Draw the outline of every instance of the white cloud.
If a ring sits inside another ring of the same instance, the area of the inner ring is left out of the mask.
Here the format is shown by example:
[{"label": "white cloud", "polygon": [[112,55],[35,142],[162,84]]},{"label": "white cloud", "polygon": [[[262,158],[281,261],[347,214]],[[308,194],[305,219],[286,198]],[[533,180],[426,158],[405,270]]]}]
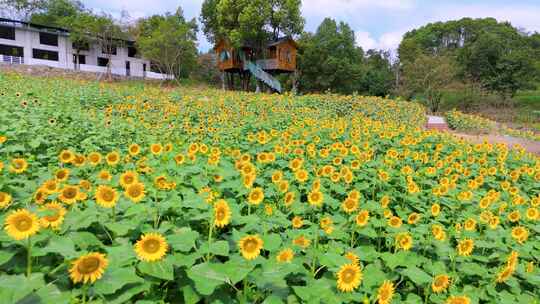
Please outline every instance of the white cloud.
[{"label": "white cloud", "polygon": [[360,46],[366,51],[370,49],[393,50],[397,49],[402,39],[402,37],[405,31],[388,32],[383,34],[377,38],[373,38],[369,32],[365,31],[357,31],[355,35],[356,37],[356,43]]},{"label": "white cloud", "polygon": [[302,0],[302,9],[305,15],[310,16],[331,16],[336,17],[340,14],[359,14],[368,9],[370,10],[374,9],[397,10],[407,10],[412,8],[416,5],[416,0],[381,0],[377,1],[369,0]]}]

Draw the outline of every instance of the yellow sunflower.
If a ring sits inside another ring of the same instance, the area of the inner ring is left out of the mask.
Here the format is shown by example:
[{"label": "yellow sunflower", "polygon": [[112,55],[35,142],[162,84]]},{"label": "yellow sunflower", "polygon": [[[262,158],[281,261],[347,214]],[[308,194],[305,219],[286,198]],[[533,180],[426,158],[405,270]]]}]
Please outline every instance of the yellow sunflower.
[{"label": "yellow sunflower", "polygon": [[396,216],[392,216],[388,221],[388,224],[390,227],[397,228],[401,227],[402,223],[402,219]]},{"label": "yellow sunflower", "polygon": [[93,283],[97,280],[101,278],[104,272],[108,265],[108,261],[105,255],[101,253],[90,253],[80,257],[72,263],[72,266],[69,271],[70,277],[74,283],[80,283],[78,282],[89,283],[87,282]]},{"label": "yellow sunflower", "polygon": [[294,253],[292,249],[288,248],[281,250],[276,257],[277,262],[282,263],[290,263],[294,257]]},{"label": "yellow sunflower", "polygon": [[109,186],[101,185],[99,186],[98,186],[96,190],[95,197],[96,203],[102,207],[107,208],[111,208],[115,206],[118,200],[118,195],[115,189]]},{"label": "yellow sunflower", "polygon": [[137,144],[131,144],[128,149],[128,151],[129,155],[133,156],[137,156],[140,152],[140,146]]},{"label": "yellow sunflower", "polygon": [[224,227],[229,224],[231,217],[231,211],[228,204],[225,200],[221,199],[214,203],[214,224],[215,226],[220,228]]},{"label": "yellow sunflower", "polygon": [[98,178],[105,181],[110,181],[112,179],[112,175],[106,170],[101,170],[98,174]]},{"label": "yellow sunflower", "polygon": [[450,278],[448,275],[442,274],[441,275],[437,275],[433,280],[431,286],[433,292],[438,293],[444,292],[449,286],[450,284]]},{"label": "yellow sunflower", "polygon": [[350,260],[352,264],[359,264],[360,260],[358,256],[352,252],[347,252],[344,256],[349,260]]},{"label": "yellow sunflower", "polygon": [[472,252],[474,248],[474,241],[471,239],[465,239],[460,241],[459,242],[457,247],[458,253],[459,255],[464,256],[469,256]]},{"label": "yellow sunflower", "polygon": [[138,182],[138,175],[136,172],[132,171],[127,171],[120,175],[119,183],[124,189],[126,188],[130,185]]},{"label": "yellow sunflower", "polygon": [[56,202],[52,202],[43,205],[39,210],[46,212],[47,214],[41,217],[40,222],[42,227],[46,228],[50,227],[54,229],[59,229],[60,225],[63,223],[64,217],[67,211],[62,205]]},{"label": "yellow sunflower", "polygon": [[291,223],[292,221],[292,227],[296,229],[298,229],[302,227],[303,225],[303,221],[301,217],[300,216],[296,216],[292,219]]},{"label": "yellow sunflower", "polygon": [[88,156],[87,158],[91,165],[95,166],[101,163],[102,157],[100,153],[96,152],[91,152]]},{"label": "yellow sunflower", "polygon": [[517,242],[521,244],[525,242],[528,238],[529,234],[528,230],[525,227],[519,226],[512,229],[511,234],[512,238],[516,240]]},{"label": "yellow sunflower", "polygon": [[11,202],[12,198],[10,194],[4,192],[0,192],[0,208],[6,208]]},{"label": "yellow sunflower", "polygon": [[148,262],[152,262],[161,260],[165,255],[169,247],[165,239],[161,234],[155,233],[150,233],[142,236],[140,240],[134,245],[134,249],[139,259]]},{"label": "yellow sunflower", "polygon": [[358,201],[354,199],[350,198],[348,198],[344,200],[341,206],[342,209],[347,213],[351,213],[357,210],[358,206]]},{"label": "yellow sunflower", "polygon": [[142,183],[138,182],[133,184],[132,184],[127,187],[124,192],[124,195],[133,202],[137,203],[143,200],[145,196],[145,185]]},{"label": "yellow sunflower", "polygon": [[56,181],[61,182],[65,182],[69,177],[70,173],[69,169],[61,169],[57,171],[56,171],[54,176],[56,180]]},{"label": "yellow sunflower", "polygon": [[320,207],[323,203],[324,196],[322,192],[318,191],[310,191],[308,195],[308,200],[309,204],[313,206]]},{"label": "yellow sunflower", "polygon": [[53,194],[57,192],[59,188],[59,186],[56,180],[49,180],[45,182],[44,182],[41,188],[48,194]]},{"label": "yellow sunflower", "polygon": [[21,158],[17,158],[12,160],[9,168],[10,172],[17,173],[15,174],[20,174],[26,171],[28,167],[28,164],[26,160]]},{"label": "yellow sunflower", "polygon": [[346,292],[351,292],[359,286],[363,277],[362,272],[358,264],[351,263],[353,264],[349,264],[343,265],[340,269],[337,274],[337,287],[339,291]]},{"label": "yellow sunflower", "polygon": [[115,166],[119,163],[120,159],[120,155],[118,152],[114,151],[109,153],[106,155],[106,160],[107,164],[111,166]]},{"label": "yellow sunflower", "polygon": [[301,247],[305,249],[306,248],[311,244],[311,241],[303,236],[304,235],[301,235],[293,240],[293,244]]},{"label": "yellow sunflower", "polygon": [[363,210],[359,212],[355,218],[356,224],[361,227],[366,226],[369,220],[369,211],[365,210]]},{"label": "yellow sunflower", "polygon": [[396,237],[396,244],[397,248],[402,249],[406,251],[410,250],[412,247],[413,242],[412,237],[408,232],[402,232],[404,233],[399,233]]},{"label": "yellow sunflower", "polygon": [[59,193],[58,199],[64,203],[70,205],[76,202],[79,198],[79,188],[78,186],[66,185],[60,191],[60,195]]},{"label": "yellow sunflower", "polygon": [[259,204],[263,201],[264,197],[264,193],[262,188],[258,187],[253,189],[252,190],[248,196],[248,202],[253,205],[257,205]]},{"label": "yellow sunflower", "polygon": [[158,144],[152,144],[150,148],[151,153],[154,155],[160,155],[162,153],[163,147],[161,144],[157,143]]},{"label": "yellow sunflower", "polygon": [[471,303],[470,299],[466,296],[451,296],[446,300],[445,304],[469,304]]},{"label": "yellow sunflower", "polygon": [[250,235],[243,237],[238,243],[238,245],[241,253],[244,258],[248,260],[252,260],[256,258],[260,255],[260,252],[263,247],[264,244],[262,239],[257,235]]},{"label": "yellow sunflower", "polygon": [[4,229],[8,235],[12,238],[16,240],[21,240],[26,239],[31,236],[35,234],[39,231],[40,226],[38,216],[25,209],[19,209],[12,212],[5,220],[5,225]]},{"label": "yellow sunflower", "polygon": [[385,280],[378,290],[377,295],[378,304],[387,304],[391,303],[391,300],[394,294],[394,287],[393,283],[387,280]]},{"label": "yellow sunflower", "polygon": [[75,158],[75,154],[70,150],[63,150],[59,155],[59,161],[63,163],[69,163],[73,162]]}]

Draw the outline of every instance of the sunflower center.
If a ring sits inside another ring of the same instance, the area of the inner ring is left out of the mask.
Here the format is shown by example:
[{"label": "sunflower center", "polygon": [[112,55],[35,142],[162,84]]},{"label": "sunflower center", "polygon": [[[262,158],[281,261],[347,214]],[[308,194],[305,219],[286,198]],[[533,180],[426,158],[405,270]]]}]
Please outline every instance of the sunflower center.
[{"label": "sunflower center", "polygon": [[160,244],[158,240],[151,239],[146,241],[143,244],[143,248],[145,252],[150,253],[156,253],[160,248]]},{"label": "sunflower center", "polygon": [[223,209],[218,209],[216,214],[216,218],[221,221],[222,220],[224,219],[225,215],[225,213]]},{"label": "sunflower center", "polygon": [[138,197],[141,193],[140,188],[138,187],[130,187],[128,192],[131,197]]},{"label": "sunflower center", "polygon": [[76,189],[72,188],[67,188],[69,189],[64,190],[64,196],[69,199],[72,199],[76,197],[77,196],[77,192]]},{"label": "sunflower center", "polygon": [[100,265],[100,261],[98,258],[94,257],[88,257],[86,258],[85,258],[79,263],[77,267],[78,271],[82,274],[88,274],[92,273],[98,269]]},{"label": "sunflower center", "polygon": [[245,250],[249,252],[254,252],[256,250],[258,243],[254,240],[247,240],[245,244]]},{"label": "sunflower center", "polygon": [[444,285],[446,280],[444,279],[446,278],[441,277],[439,279],[438,277],[435,281],[435,286],[440,287],[442,287]]},{"label": "sunflower center", "polygon": [[50,222],[54,222],[54,221],[58,220],[59,216],[60,217],[59,213],[54,213],[56,214],[48,215],[47,215],[43,217],[46,221]]},{"label": "sunflower center", "polygon": [[102,194],[103,194],[103,199],[108,202],[109,202],[113,201],[114,197],[114,195],[113,191],[109,190],[104,190]]},{"label": "sunflower center", "polygon": [[342,278],[345,283],[352,283],[355,277],[355,271],[352,269],[346,269],[343,273],[343,274]]},{"label": "sunflower center", "polygon": [[32,219],[27,217],[20,217],[15,223],[16,229],[22,232],[27,231],[32,227]]}]

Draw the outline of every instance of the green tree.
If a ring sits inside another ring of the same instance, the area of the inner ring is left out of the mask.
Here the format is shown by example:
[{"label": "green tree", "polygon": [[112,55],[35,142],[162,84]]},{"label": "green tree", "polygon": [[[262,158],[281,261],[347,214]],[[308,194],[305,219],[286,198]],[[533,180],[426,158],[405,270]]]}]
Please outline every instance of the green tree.
[{"label": "green tree", "polygon": [[300,91],[315,92],[329,91],[348,94],[361,90],[360,80],[362,79],[362,72],[363,50],[359,47],[355,45],[355,37],[354,32],[349,25],[343,22],[337,23],[334,19],[326,18],[318,28],[315,34],[306,33],[299,41],[300,46],[298,59],[299,87]]},{"label": "green tree", "polygon": [[38,12],[33,13],[30,18],[30,22],[44,25],[61,27],[66,25],[65,19],[72,19],[76,17],[85,10],[84,6],[81,1],[67,0],[47,0],[42,7],[42,9]]},{"label": "green tree", "polygon": [[117,47],[123,47],[128,35],[115,20],[111,15],[104,13],[99,15],[95,15],[88,28],[87,29],[90,36],[94,38],[98,46],[107,57],[107,71],[106,73],[109,80],[112,80],[112,68],[111,64],[112,60],[112,55],[117,51]]},{"label": "green tree", "polygon": [[361,81],[362,93],[373,96],[385,96],[390,93],[394,84],[395,77],[389,51],[373,50],[367,50],[364,62],[364,72]]},{"label": "green tree", "polygon": [[153,62],[159,68],[162,73],[176,76],[174,78],[187,77],[196,65],[197,61],[197,27],[196,20],[186,21],[180,8],[175,14],[167,13],[163,15],[156,15],[140,20],[137,25],[137,46],[143,56]]},{"label": "green tree", "polygon": [[441,55],[420,55],[412,62],[407,62],[403,67],[402,84],[404,89],[407,93],[408,97],[413,97],[425,99],[427,107],[433,112],[437,112],[441,104],[443,94],[455,81],[457,72],[455,66],[455,62],[450,57]]}]

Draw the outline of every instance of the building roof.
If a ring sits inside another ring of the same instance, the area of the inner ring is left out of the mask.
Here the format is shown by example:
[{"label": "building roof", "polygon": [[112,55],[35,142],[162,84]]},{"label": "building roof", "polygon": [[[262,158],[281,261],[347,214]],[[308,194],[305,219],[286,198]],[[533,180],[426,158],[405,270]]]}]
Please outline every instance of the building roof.
[{"label": "building roof", "polygon": [[19,25],[23,27],[30,27],[35,28],[41,30],[57,32],[62,33],[68,33],[70,32],[66,29],[65,29],[58,27],[49,26],[43,25],[27,22],[5,18],[0,18],[0,25],[2,24],[9,23],[15,26],[18,24]]},{"label": "building roof", "polygon": [[298,47],[298,45],[295,40],[291,37],[290,36],[286,36],[277,39],[269,43],[268,42],[268,46],[275,46],[285,42],[290,42],[296,47]]}]

